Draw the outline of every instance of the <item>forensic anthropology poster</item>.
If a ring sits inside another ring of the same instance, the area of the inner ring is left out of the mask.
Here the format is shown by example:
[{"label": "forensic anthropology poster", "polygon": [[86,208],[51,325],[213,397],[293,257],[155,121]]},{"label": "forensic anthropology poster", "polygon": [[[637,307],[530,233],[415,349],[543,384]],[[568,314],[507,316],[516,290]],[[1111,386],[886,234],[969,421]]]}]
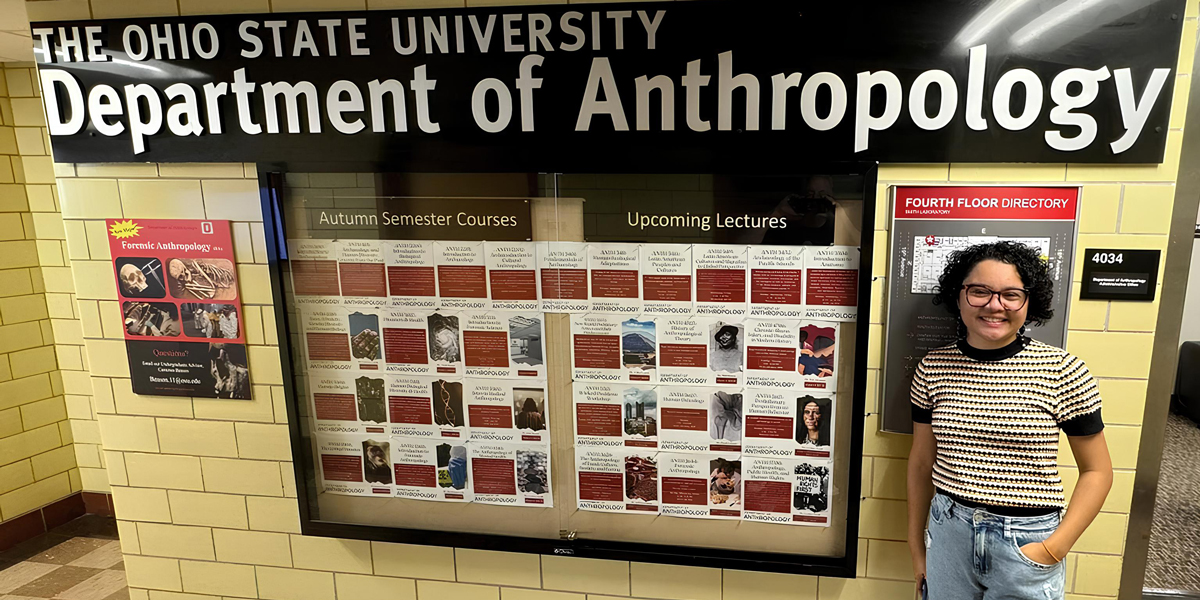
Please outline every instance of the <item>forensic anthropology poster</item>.
[{"label": "forensic anthropology poster", "polygon": [[251,399],[251,387],[236,269],[229,221],[190,220],[110,220],[106,223],[133,392],[137,394],[236,399]]}]

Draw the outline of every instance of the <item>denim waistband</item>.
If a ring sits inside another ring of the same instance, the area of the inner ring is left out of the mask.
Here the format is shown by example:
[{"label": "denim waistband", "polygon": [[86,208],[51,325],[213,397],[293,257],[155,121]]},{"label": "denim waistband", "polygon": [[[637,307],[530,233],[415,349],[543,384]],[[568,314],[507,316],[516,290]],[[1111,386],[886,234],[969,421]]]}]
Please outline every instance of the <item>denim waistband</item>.
[{"label": "denim waistband", "polygon": [[964,521],[978,523],[989,522],[1001,525],[1006,529],[1034,530],[1057,527],[1061,520],[1062,510],[1056,510],[1049,514],[1030,516],[1011,516],[996,514],[984,508],[969,506],[958,501],[952,496],[939,491],[935,496],[935,502],[939,497],[947,504],[945,510],[948,515]]}]

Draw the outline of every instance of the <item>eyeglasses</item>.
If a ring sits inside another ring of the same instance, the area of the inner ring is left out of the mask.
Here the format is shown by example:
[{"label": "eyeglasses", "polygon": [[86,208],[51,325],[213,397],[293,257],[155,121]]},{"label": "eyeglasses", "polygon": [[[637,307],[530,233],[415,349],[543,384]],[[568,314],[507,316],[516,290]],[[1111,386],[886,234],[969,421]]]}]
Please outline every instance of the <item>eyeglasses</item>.
[{"label": "eyeglasses", "polygon": [[968,305],[973,307],[980,308],[988,305],[994,296],[999,296],[1001,306],[1008,311],[1016,311],[1021,309],[1026,303],[1028,299],[1028,290],[1017,288],[1011,288],[995,292],[986,286],[977,284],[963,285]]}]

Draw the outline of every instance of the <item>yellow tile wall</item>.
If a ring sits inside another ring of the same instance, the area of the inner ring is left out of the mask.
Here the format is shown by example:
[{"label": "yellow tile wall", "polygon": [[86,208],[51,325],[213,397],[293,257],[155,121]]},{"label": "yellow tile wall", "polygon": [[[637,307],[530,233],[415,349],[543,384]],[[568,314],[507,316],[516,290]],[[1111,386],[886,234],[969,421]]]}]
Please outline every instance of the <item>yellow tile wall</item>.
[{"label": "yellow tile wall", "polygon": [[[879,432],[875,409],[866,417],[858,579],[847,580],[647,564],[300,537],[270,293],[265,285],[265,246],[252,165],[55,165],[58,181],[39,182],[23,204],[0,189],[0,213],[30,211],[55,212],[61,196],[62,231],[68,242],[58,253],[39,236],[10,240],[0,255],[27,262],[0,272],[0,288],[46,294],[48,318],[72,341],[73,352],[56,349],[62,375],[58,386],[22,384],[22,396],[64,390],[75,444],[102,445],[103,452],[77,454],[108,465],[132,597],[150,600],[229,597],[349,600],[374,592],[416,600],[586,600],[638,597],[689,600],[739,600],[743,598],[845,600],[908,597],[912,588],[904,525],[904,472],[910,438]],[[232,219],[246,315],[254,396],[251,402],[131,396],[127,378],[110,367],[88,372],[89,364],[108,365],[95,354],[121,338],[103,219],[111,217]],[[1087,245],[1165,248],[1183,127],[1182,107],[1175,106],[1165,163],[1152,166],[919,164],[881,166],[875,275],[885,279],[888,235],[885,213],[887,186],[895,184],[1050,182],[1083,185],[1080,250]],[[1146,365],[1105,361],[1106,353],[1128,343],[1150,345],[1158,306],[1075,301],[1067,349],[1089,359],[1105,396],[1113,456],[1135,456],[1146,392]],[[111,0],[41,0],[27,5],[32,21],[162,14],[490,5],[492,0],[297,0],[266,2],[135,2]],[[1109,598],[1116,597],[1135,463],[1124,459],[1118,466],[1113,494],[1069,561],[1068,597]],[[72,290],[48,293],[28,262],[45,260],[44,268],[70,265]],[[884,327],[880,312],[871,325],[869,389],[876,395]],[[1175,100],[1184,102],[1192,67],[1191,45],[1185,43]],[[1195,40],[1197,0],[1189,0],[1184,39]],[[0,469],[0,491],[7,481],[23,482],[31,476],[27,471]],[[19,175],[45,177],[45,160],[17,169]],[[15,133],[7,139],[36,151],[37,135]],[[1070,489],[1077,474],[1067,453],[1063,470]],[[90,405],[101,422],[69,412]],[[16,74],[21,89],[35,95],[35,86]],[[0,100],[0,114],[14,114]],[[55,217],[43,217],[57,233]],[[13,169],[0,160],[0,174]]]}]

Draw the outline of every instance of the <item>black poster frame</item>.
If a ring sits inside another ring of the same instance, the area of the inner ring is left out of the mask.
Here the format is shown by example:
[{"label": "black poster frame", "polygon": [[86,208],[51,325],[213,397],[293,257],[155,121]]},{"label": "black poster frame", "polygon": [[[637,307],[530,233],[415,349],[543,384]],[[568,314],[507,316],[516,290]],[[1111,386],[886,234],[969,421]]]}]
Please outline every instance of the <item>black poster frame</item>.
[{"label": "black poster frame", "polygon": [[[871,314],[878,163],[866,162],[805,165],[826,174],[860,174],[864,177],[862,227],[860,243],[858,310],[856,331],[847,487],[843,495],[847,500],[844,552],[842,557],[746,551],[572,538],[554,539],[371,526],[320,521],[313,517],[310,502],[314,493],[305,478],[305,461],[312,462],[304,443],[291,362],[290,331],[286,314],[281,248],[286,241],[281,191],[285,172],[368,172],[380,168],[380,164],[349,162],[293,164],[258,163],[257,168],[279,352],[302,535],[421,545],[574,557],[847,578],[857,577],[864,426],[866,413],[867,359]],[[737,171],[736,175],[780,175],[779,171],[757,172]]]}]

